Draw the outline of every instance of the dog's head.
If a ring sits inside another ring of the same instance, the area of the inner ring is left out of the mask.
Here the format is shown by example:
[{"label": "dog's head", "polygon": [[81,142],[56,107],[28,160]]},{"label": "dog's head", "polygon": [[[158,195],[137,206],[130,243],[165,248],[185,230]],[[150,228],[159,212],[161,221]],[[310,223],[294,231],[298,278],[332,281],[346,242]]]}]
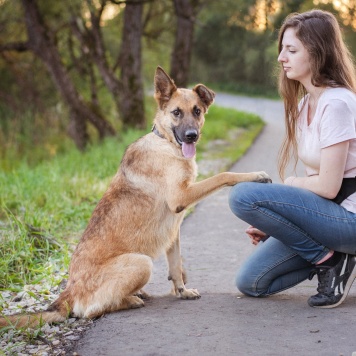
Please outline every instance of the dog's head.
[{"label": "dog's head", "polygon": [[204,115],[214,100],[215,94],[212,90],[201,84],[196,85],[192,90],[189,89],[177,88],[173,81],[165,72],[161,67],[157,67],[154,80],[155,90],[155,96],[158,106],[157,114],[155,118],[154,123],[159,132],[169,141],[182,148],[183,157],[192,158],[195,154],[195,145],[199,139],[201,129],[205,120]]}]

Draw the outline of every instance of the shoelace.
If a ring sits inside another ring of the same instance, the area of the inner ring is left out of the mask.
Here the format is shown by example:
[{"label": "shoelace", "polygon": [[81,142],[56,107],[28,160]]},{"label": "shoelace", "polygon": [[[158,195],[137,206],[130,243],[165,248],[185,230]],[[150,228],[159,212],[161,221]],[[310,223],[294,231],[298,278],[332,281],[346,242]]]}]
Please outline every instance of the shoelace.
[{"label": "shoelace", "polygon": [[[318,280],[318,285],[317,289],[318,293],[323,294],[328,294],[326,293],[328,286],[329,274],[330,268],[320,267],[316,266],[315,269],[312,270],[309,275],[309,280],[311,280],[314,276],[316,273]],[[327,293],[330,294],[334,294],[334,288],[332,288],[331,293]]]}]

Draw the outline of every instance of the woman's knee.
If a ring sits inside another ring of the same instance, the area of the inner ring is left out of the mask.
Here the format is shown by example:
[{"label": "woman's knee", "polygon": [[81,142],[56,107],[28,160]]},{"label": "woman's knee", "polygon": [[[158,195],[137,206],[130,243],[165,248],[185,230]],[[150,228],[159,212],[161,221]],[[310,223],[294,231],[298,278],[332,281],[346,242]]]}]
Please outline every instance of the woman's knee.
[{"label": "woman's knee", "polygon": [[244,294],[248,296],[258,297],[256,296],[260,295],[256,289],[256,283],[255,279],[250,276],[249,274],[243,273],[242,274],[241,271],[237,274],[236,279],[236,286],[239,291]]},{"label": "woman's knee", "polygon": [[229,204],[230,208],[235,215],[238,216],[247,210],[251,209],[258,198],[259,194],[257,192],[261,187],[261,183],[246,182],[237,184],[231,188],[229,196]]}]

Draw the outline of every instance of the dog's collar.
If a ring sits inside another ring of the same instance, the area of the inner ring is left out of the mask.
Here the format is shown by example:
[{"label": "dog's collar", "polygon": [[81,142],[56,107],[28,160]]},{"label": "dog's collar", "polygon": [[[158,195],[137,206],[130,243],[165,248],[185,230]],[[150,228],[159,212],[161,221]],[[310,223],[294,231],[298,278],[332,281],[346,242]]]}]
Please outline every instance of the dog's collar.
[{"label": "dog's collar", "polygon": [[161,138],[164,138],[164,136],[160,133],[156,127],[156,125],[154,125],[152,129],[153,134],[154,133]]}]

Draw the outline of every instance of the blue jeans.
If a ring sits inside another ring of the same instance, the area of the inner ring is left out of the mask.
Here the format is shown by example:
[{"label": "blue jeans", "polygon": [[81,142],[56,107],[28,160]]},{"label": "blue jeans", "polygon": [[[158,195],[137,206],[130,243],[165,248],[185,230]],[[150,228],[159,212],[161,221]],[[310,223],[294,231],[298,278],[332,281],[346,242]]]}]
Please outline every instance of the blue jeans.
[{"label": "blue jeans", "polygon": [[330,250],[356,255],[356,214],[348,211],[339,205],[327,199],[321,197],[307,190],[279,184],[241,183],[236,185],[231,189],[229,201],[231,209],[236,216],[271,236],[265,241],[259,243],[256,249],[240,269],[236,281],[237,287],[242,293],[252,296],[267,296],[287,289],[307,279],[316,262],[326,256]]}]

